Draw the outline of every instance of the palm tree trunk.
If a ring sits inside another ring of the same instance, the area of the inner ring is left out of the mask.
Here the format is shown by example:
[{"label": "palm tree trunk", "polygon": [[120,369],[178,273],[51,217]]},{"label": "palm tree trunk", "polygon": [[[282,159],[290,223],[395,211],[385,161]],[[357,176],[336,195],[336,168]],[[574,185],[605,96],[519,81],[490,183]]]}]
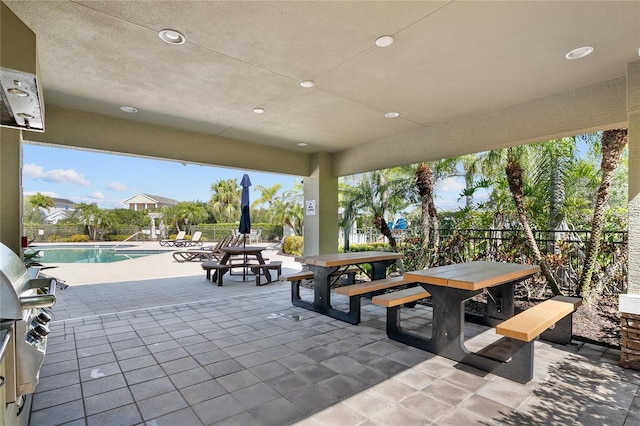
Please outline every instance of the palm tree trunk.
[{"label": "palm tree trunk", "polygon": [[374,223],[383,236],[387,238],[391,247],[394,252],[398,252],[397,246],[397,242],[387,224],[384,218],[376,215],[374,218]]},{"label": "palm tree trunk", "polygon": [[614,176],[614,172],[619,162],[621,154],[627,143],[627,129],[617,129],[603,132],[602,137],[602,159],[601,163],[602,179],[598,192],[593,214],[590,238],[588,243],[582,277],[580,282],[581,294],[587,303],[593,303],[598,295],[592,284],[592,278],[594,273],[600,245],[600,239],[604,222],[605,212],[608,203],[610,186]]},{"label": "palm tree trunk", "polygon": [[520,221],[526,236],[526,240],[533,254],[535,260],[540,267],[542,273],[547,280],[554,294],[558,295],[562,294],[554,277],[550,269],[541,254],[527,218],[523,202],[522,177],[523,170],[519,162],[510,155],[505,168],[506,175]]},{"label": "palm tree trunk", "polygon": [[431,169],[428,163],[420,163],[416,171],[416,184],[421,202],[421,220],[422,242],[422,247],[423,253],[427,253],[430,239],[430,226],[429,197],[432,192],[433,181]]}]

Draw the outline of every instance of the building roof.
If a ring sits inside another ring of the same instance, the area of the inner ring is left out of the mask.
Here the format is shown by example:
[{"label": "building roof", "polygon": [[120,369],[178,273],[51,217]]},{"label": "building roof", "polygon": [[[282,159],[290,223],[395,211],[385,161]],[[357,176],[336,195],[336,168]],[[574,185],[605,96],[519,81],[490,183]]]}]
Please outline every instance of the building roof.
[{"label": "building roof", "polygon": [[165,197],[154,195],[147,194],[143,193],[139,193],[123,201],[124,204],[141,204],[148,203],[146,204],[156,203],[161,204],[174,205],[178,203],[176,200]]},{"label": "building roof", "polygon": [[55,203],[56,207],[65,206],[70,205],[68,206],[73,206],[76,204],[75,202],[68,199],[53,197],[52,198],[53,202]]}]

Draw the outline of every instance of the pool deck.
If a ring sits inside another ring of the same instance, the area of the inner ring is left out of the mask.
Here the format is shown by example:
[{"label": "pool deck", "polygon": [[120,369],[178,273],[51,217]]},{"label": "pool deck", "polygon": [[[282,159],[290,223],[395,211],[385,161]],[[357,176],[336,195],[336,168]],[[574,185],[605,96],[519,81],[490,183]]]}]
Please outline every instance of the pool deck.
[{"label": "pool deck", "polygon": [[[71,287],[57,292],[46,359],[33,403],[30,426],[71,425],[346,425],[636,425],[640,424],[640,372],[618,367],[619,351],[577,341],[564,347],[536,341],[534,379],[525,386],[389,340],[384,331],[386,310],[363,300],[362,324],[355,326],[290,305],[290,285],[278,282],[256,288],[255,282],[237,282],[226,276],[223,288],[208,282],[198,262],[177,263],[168,253],[108,264],[65,265],[47,272],[64,280]],[[470,324],[465,331],[471,346],[495,339],[494,331]],[[408,327],[418,327],[430,314],[430,308],[420,307],[403,312]],[[283,261],[283,274],[301,269],[294,259],[269,250],[265,257]]]}]

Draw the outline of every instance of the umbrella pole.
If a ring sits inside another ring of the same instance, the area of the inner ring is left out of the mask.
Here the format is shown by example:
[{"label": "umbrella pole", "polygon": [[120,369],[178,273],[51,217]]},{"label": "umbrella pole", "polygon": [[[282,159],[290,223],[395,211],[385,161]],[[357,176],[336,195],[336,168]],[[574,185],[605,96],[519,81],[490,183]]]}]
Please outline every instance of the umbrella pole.
[{"label": "umbrella pole", "polygon": [[[246,253],[244,253],[244,257],[243,274],[243,283],[246,279],[247,269],[247,260],[248,258]],[[243,241],[243,248],[246,248],[246,234],[244,234]]]}]

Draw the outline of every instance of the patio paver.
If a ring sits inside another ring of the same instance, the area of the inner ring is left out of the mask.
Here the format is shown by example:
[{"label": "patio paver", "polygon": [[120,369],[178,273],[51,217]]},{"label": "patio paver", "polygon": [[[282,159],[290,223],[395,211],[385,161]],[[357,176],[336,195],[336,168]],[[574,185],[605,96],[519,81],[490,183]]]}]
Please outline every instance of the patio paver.
[{"label": "patio paver", "polygon": [[[386,311],[363,300],[362,323],[354,326],[290,305],[290,286],[281,282],[258,287],[251,283],[234,283],[217,288],[199,276],[72,286],[58,293],[45,362],[32,409],[31,426],[74,424],[96,424],[215,425],[299,425],[472,424],[604,424],[626,426],[639,424],[640,372],[622,369],[616,363],[618,351],[576,341],[566,347],[537,342],[534,380],[524,386],[387,339],[384,328]],[[105,312],[97,303],[103,295],[127,301],[120,313],[112,302],[113,311]],[[487,331],[470,325],[468,334],[484,340]],[[408,310],[407,317],[423,315],[425,307]],[[85,309],[92,304],[96,311]],[[420,321],[409,321],[417,327]]]}]

